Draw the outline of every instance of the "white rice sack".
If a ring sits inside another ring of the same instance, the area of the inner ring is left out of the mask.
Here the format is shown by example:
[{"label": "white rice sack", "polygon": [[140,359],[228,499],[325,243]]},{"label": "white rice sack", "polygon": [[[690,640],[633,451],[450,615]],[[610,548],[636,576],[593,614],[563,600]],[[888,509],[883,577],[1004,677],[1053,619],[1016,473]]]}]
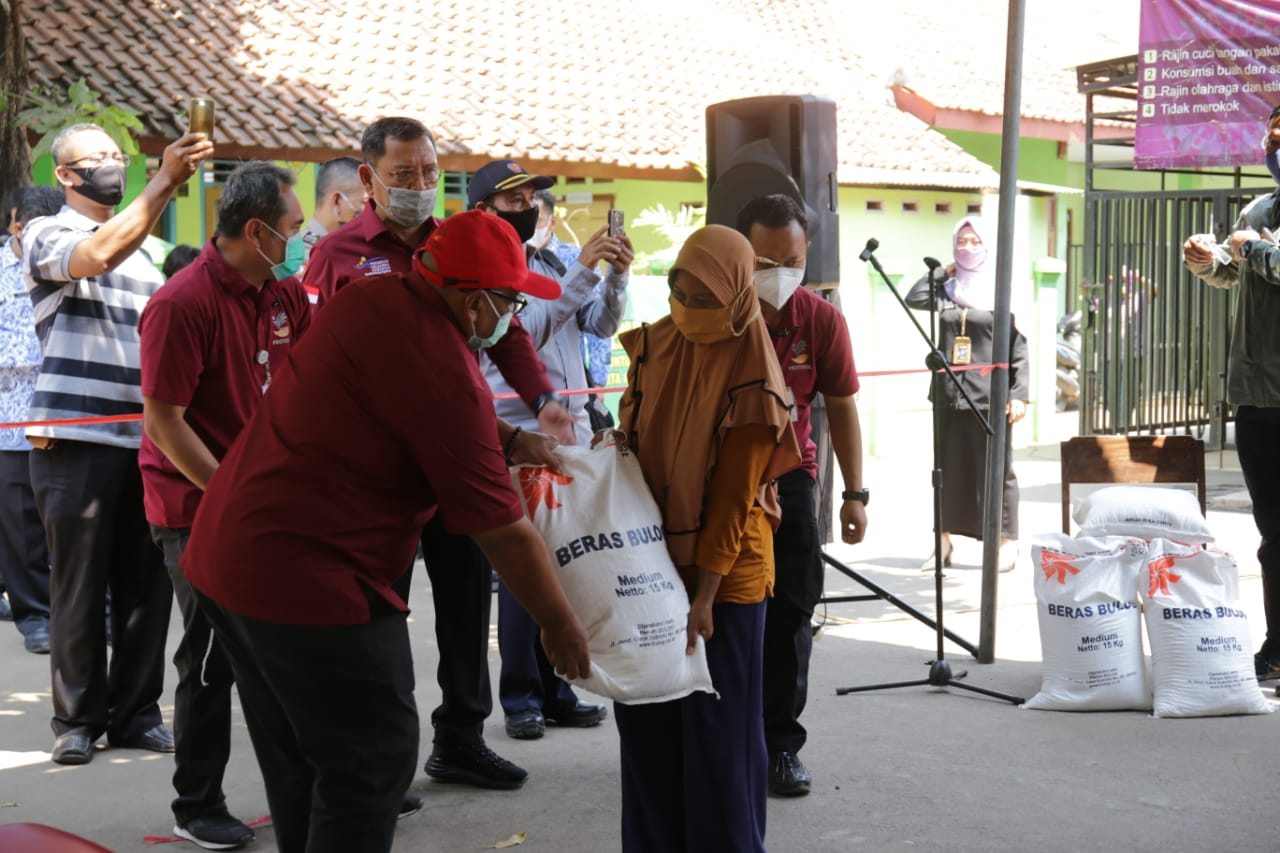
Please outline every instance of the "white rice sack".
[{"label": "white rice sack", "polygon": [[1073,538],[1062,533],[1033,537],[1032,556],[1036,568],[1035,585],[1044,671],[1041,690],[1021,707],[1029,709],[1091,711],[1151,708],[1152,697],[1143,653],[1137,580],[1147,548],[1142,540],[1113,537],[1103,539]]},{"label": "white rice sack", "polygon": [[714,693],[701,639],[693,656],[685,655],[689,596],[666,549],[660,512],[645,482],[637,460],[628,450],[611,445],[597,449],[569,446],[556,449],[567,473],[562,476],[545,467],[522,466],[512,470],[514,484],[523,497],[528,515],[543,538],[569,602],[588,633],[591,675],[573,682],[590,691],[626,703],[638,704],[679,699],[697,690]]},{"label": "white rice sack", "polygon": [[1214,538],[1202,513],[1196,493],[1183,489],[1153,486],[1124,485],[1104,488],[1088,494],[1081,502],[1073,516],[1080,528],[1080,537],[1130,536],[1146,540],[1161,538],[1194,544],[1214,542]]},{"label": "white rice sack", "polygon": [[1151,542],[1140,589],[1145,609],[1154,680],[1153,714],[1158,717],[1271,713],[1273,708],[1260,691],[1255,674],[1247,615],[1238,606],[1238,570],[1234,559],[1224,552],[1157,539]]}]

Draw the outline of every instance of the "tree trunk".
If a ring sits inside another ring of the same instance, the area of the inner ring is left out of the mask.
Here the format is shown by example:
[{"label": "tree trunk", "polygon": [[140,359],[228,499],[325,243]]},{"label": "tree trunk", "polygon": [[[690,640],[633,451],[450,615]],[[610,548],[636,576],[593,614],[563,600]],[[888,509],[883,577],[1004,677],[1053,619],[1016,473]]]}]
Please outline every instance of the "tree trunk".
[{"label": "tree trunk", "polygon": [[8,199],[14,189],[32,184],[32,168],[25,130],[17,125],[15,117],[23,107],[22,98],[28,87],[28,70],[22,23],[22,0],[0,0],[0,90],[5,96],[5,108],[0,113],[0,208],[0,229],[8,225]]}]

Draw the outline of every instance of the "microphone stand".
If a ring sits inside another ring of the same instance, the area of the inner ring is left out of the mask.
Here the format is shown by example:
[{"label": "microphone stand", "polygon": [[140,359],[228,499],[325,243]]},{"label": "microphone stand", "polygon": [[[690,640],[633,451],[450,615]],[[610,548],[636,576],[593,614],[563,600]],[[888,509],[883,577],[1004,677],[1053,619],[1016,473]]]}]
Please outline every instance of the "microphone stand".
[{"label": "microphone stand", "polygon": [[[937,348],[935,338],[923,328],[880,264],[874,253],[879,246],[878,240],[871,238],[858,258],[864,262],[870,262],[899,303],[928,347],[926,365],[932,372],[933,456],[932,487],[933,492],[936,659],[930,662],[928,678],[909,681],[837,688],[837,695],[876,690],[918,686],[955,687],[1006,701],[1016,705],[1024,703],[1026,699],[959,682],[968,674],[966,669],[953,673],[950,662],[945,659],[943,618],[942,491],[940,408],[942,403],[940,371],[944,373],[968,404],[972,413],[980,422],[989,437],[993,432],[990,422],[975,406],[970,396],[951,368],[948,361]],[[935,271],[941,264],[929,257],[925,262],[929,268],[928,281],[930,296],[930,322],[933,327],[936,305],[936,288]]]}]

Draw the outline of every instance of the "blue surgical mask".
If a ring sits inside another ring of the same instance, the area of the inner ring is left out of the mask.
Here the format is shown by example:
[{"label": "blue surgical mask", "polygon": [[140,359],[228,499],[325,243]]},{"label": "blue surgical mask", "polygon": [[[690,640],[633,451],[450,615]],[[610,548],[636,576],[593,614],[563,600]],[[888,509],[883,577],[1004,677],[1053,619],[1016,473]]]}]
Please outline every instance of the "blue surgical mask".
[{"label": "blue surgical mask", "polygon": [[477,351],[491,347],[498,343],[508,330],[515,311],[505,312],[499,312],[489,295],[482,290],[482,294],[488,302],[498,317],[497,323],[492,333],[486,337],[481,337],[473,333],[468,340],[468,345],[471,350]]},{"label": "blue surgical mask", "polygon": [[1270,173],[1277,184],[1280,185],[1280,148],[1278,150],[1267,153],[1265,157],[1265,163]]},{"label": "blue surgical mask", "polygon": [[305,261],[306,255],[306,247],[301,234],[286,238],[264,222],[264,226],[275,235],[286,242],[285,255],[284,259],[278,263],[272,263],[259,246],[258,251],[262,258],[272,264],[271,271],[276,280],[283,280],[296,275]]}]

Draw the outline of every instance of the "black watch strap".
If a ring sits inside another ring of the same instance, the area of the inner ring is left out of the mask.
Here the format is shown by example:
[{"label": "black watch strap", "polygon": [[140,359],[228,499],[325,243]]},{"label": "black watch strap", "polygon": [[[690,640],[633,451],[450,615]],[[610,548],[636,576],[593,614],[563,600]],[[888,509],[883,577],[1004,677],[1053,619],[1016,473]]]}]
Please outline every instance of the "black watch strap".
[{"label": "black watch strap", "polygon": [[846,490],[842,492],[842,499],[846,501],[853,500],[860,501],[865,505],[869,503],[869,489],[863,489],[858,491]]},{"label": "black watch strap", "polygon": [[560,398],[554,391],[541,394],[534,400],[533,411],[536,417],[548,403],[555,402],[560,403]]}]

